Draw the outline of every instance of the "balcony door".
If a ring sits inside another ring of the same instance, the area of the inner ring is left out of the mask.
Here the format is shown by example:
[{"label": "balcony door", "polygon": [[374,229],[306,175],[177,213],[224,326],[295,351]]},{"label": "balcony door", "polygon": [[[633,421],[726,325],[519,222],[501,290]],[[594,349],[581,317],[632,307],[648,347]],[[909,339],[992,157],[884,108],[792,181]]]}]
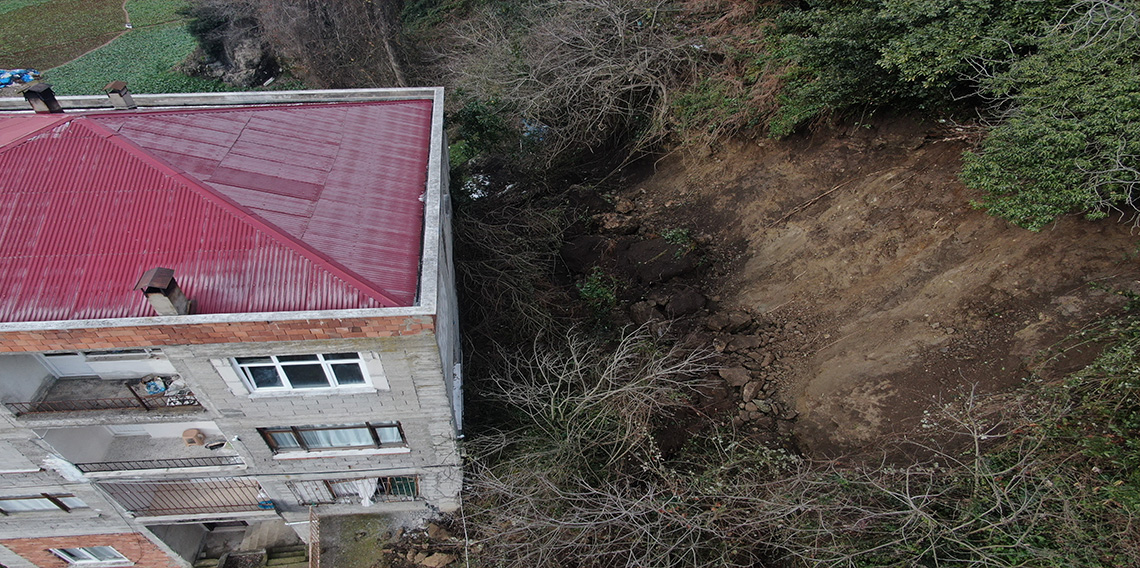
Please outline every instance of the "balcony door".
[{"label": "balcony door", "polygon": [[44,354],[43,357],[50,371],[57,377],[85,377],[96,376],[97,374],[86,362],[86,356],[82,353],[56,353],[54,354]]}]

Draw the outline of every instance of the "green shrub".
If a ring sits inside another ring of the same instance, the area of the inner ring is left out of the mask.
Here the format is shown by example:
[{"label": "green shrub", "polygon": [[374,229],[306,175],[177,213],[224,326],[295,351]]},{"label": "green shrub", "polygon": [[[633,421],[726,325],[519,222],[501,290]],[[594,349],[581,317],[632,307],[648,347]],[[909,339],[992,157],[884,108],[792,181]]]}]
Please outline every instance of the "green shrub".
[{"label": "green shrub", "polygon": [[996,126],[977,152],[967,153],[962,178],[968,185],[988,193],[982,204],[990,212],[1036,231],[1063,214],[1078,212],[1097,219],[1115,211],[1133,217],[1140,208],[1136,193],[1140,180],[1140,73],[1136,64],[1140,58],[1140,31],[1126,19],[1136,17],[1135,8],[1118,14],[1113,21],[1085,23],[1106,31],[1099,36],[1082,35],[1079,22],[1058,27],[1046,38],[1040,52],[1017,61],[1010,70],[984,83],[991,96],[1009,99],[1011,106],[1008,119]]}]

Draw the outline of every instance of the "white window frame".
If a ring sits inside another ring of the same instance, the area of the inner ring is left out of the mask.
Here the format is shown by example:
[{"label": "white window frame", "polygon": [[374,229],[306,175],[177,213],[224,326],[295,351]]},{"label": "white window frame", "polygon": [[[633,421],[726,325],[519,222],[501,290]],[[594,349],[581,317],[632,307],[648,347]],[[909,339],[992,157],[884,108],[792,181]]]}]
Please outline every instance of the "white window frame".
[{"label": "white window frame", "polygon": [[[316,353],[269,355],[252,355],[231,358],[231,364],[251,393],[278,392],[303,392],[333,389],[374,388],[364,356],[357,352],[354,359],[328,359],[324,357],[335,353]],[[327,386],[303,387],[294,387],[284,369],[290,366],[315,365],[320,365],[328,382]],[[357,364],[364,382],[340,385],[332,368],[333,364]],[[266,387],[258,387],[249,369],[253,367],[274,367],[282,386]],[[282,361],[278,358],[292,356],[317,356],[317,361]],[[243,363],[239,360],[249,358],[269,358],[271,362]]]},{"label": "white window frame", "polygon": [[[0,515],[6,516],[33,513],[56,512],[67,512],[88,507],[83,501],[72,494],[53,494],[43,493],[38,495],[33,495],[6,497],[0,497]],[[51,506],[24,510],[5,510],[4,501],[33,501],[40,502]],[[64,499],[73,500],[72,504],[64,503]]]},{"label": "white window frame", "polygon": [[[87,566],[124,566],[134,564],[130,560],[119,552],[114,547],[108,546],[99,546],[95,547],[53,548],[49,551],[72,565]],[[105,549],[104,552],[108,551],[119,557],[116,559],[99,559],[95,554],[89,551],[96,548]]]},{"label": "white window frame", "polygon": [[[265,442],[275,454],[319,452],[331,452],[349,450],[395,448],[407,448],[407,440],[400,422],[395,421],[369,422],[351,424],[322,425],[258,428],[259,433]],[[303,432],[312,432],[343,429],[366,429],[371,439],[371,444],[348,446],[310,446],[302,435]],[[378,429],[395,429],[401,439],[397,442],[383,442]],[[286,435],[292,437],[297,446],[279,446],[272,434]]]}]

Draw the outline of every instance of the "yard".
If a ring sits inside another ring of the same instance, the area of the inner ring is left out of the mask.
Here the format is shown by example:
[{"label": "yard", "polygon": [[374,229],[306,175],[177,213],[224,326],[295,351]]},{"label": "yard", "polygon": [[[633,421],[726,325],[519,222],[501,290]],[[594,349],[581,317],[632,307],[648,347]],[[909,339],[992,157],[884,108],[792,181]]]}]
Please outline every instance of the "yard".
[{"label": "yard", "polygon": [[[113,80],[124,80],[138,93],[219,91],[227,88],[220,82],[186,76],[172,69],[193,52],[197,43],[184,27],[185,18],[178,12],[186,3],[181,0],[73,0],[0,0],[0,13],[6,20],[0,30],[0,68],[35,68],[44,72],[44,79],[54,85],[57,93],[63,95],[101,94],[103,85]],[[126,28],[128,20],[132,27]]]}]

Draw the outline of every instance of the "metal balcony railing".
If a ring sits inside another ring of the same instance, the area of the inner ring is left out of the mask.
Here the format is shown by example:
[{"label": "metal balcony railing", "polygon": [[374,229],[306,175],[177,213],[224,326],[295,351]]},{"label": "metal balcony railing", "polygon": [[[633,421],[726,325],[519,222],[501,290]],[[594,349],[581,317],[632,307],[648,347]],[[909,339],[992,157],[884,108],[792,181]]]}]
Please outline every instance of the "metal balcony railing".
[{"label": "metal balcony railing", "polygon": [[146,379],[125,382],[126,391],[132,396],[127,397],[54,400],[43,400],[31,402],[9,402],[4,405],[18,416],[29,414],[87,411],[120,410],[138,409],[146,411],[181,408],[192,409],[201,408],[201,404],[189,389],[177,394],[166,393],[157,395],[140,392],[140,388],[153,376]]},{"label": "metal balcony railing", "polygon": [[153,481],[104,481],[95,483],[103,489],[125,509],[137,515],[157,516],[216,513],[228,513],[267,510],[271,510],[275,507],[264,495],[257,481],[249,478],[202,478],[192,479]]},{"label": "metal balcony railing", "polygon": [[244,463],[238,455],[220,455],[218,456],[142,460],[120,461],[110,461],[73,464],[83,473],[139,470],[160,469],[240,465]]}]

